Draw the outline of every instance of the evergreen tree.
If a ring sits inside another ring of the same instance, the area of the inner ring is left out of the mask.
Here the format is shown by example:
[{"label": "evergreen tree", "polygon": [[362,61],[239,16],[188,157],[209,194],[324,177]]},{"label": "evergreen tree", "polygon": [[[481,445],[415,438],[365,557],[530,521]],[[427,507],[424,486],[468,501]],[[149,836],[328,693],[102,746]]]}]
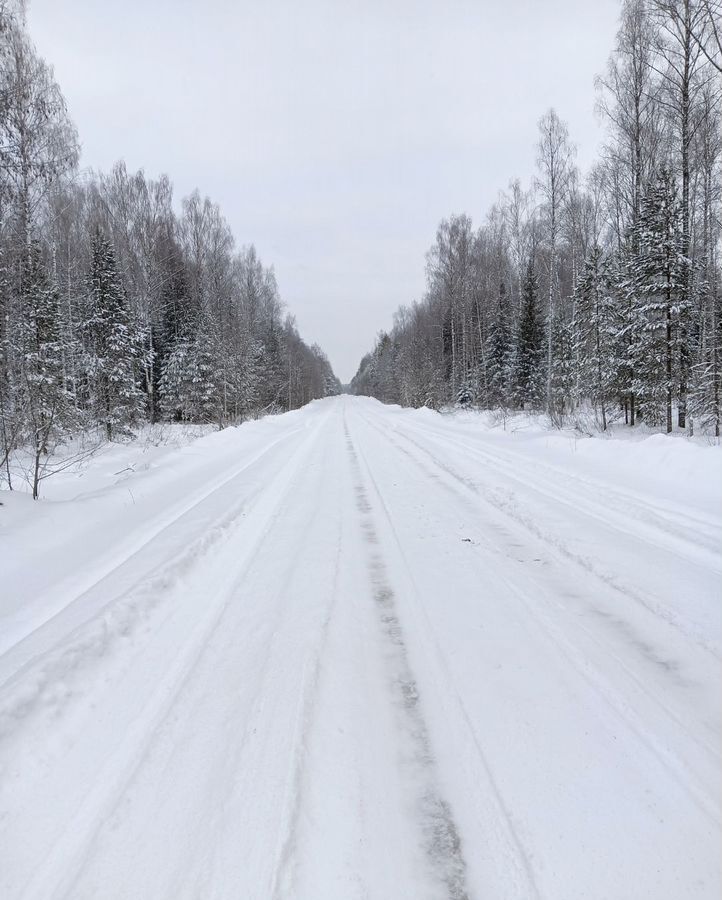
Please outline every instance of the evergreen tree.
[{"label": "evergreen tree", "polygon": [[537,280],[531,259],[528,264],[523,286],[520,318],[517,335],[514,372],[516,400],[523,407],[539,408],[545,396],[544,346],[545,338],[544,327],[538,297]]},{"label": "evergreen tree", "polygon": [[233,398],[235,419],[241,421],[253,415],[254,411],[258,411],[265,364],[263,346],[259,340],[251,338],[245,341],[242,347],[238,349],[233,370]]},{"label": "evergreen tree", "polygon": [[487,375],[489,386],[489,404],[493,407],[505,407],[509,405],[511,391],[513,356],[513,341],[510,303],[505,284],[501,282],[499,288],[498,304],[495,317],[492,323],[488,340],[487,365]]},{"label": "evergreen tree", "polygon": [[641,324],[638,312],[638,299],[636,291],[636,268],[637,256],[636,239],[630,230],[621,249],[610,259],[607,271],[612,304],[616,321],[614,338],[617,349],[617,380],[616,391],[624,411],[625,424],[635,426],[637,418],[637,405],[636,351],[638,343],[638,330]]},{"label": "evergreen tree", "polygon": [[620,325],[614,296],[611,290],[607,264],[600,247],[596,244],[592,249],[576,288],[575,297],[574,338],[574,356],[576,368],[576,395],[589,399],[600,417],[603,431],[607,428],[610,404],[619,388],[620,364]]},{"label": "evergreen tree", "polygon": [[214,333],[208,316],[203,316],[200,325],[189,323],[188,333],[180,336],[174,343],[163,364],[159,386],[161,405],[164,414],[178,421],[210,423],[220,423],[223,418],[223,371],[219,364]]},{"label": "evergreen tree", "polygon": [[467,376],[461,377],[459,387],[457,391],[456,402],[460,407],[468,407],[472,405],[474,400],[474,390],[471,377]]},{"label": "evergreen tree", "polygon": [[140,418],[143,412],[143,397],[136,375],[141,363],[144,351],[141,331],[131,315],[112,246],[98,230],[92,239],[91,256],[91,268],[88,280],[88,315],[84,325],[86,344],[86,368],[90,403],[97,421],[102,424],[108,440],[119,434],[126,434],[130,426]]},{"label": "evergreen tree", "polygon": [[665,424],[667,432],[672,432],[672,412],[675,393],[675,353],[679,336],[680,317],[685,314],[687,261],[682,252],[683,243],[681,210],[675,177],[662,169],[642,200],[638,229],[638,251],[635,262],[634,288],[637,299],[636,315],[637,325],[631,350],[635,375],[634,385],[641,415],[651,425]]},{"label": "evergreen tree", "polygon": [[166,417],[178,421],[190,421],[193,416],[193,392],[195,365],[193,340],[186,335],[177,337],[163,358],[158,387],[161,411]]},{"label": "evergreen tree", "polygon": [[225,410],[224,395],[227,386],[225,380],[226,369],[221,360],[218,337],[209,311],[204,311],[195,338],[192,357],[191,418],[195,421],[218,424],[219,428],[223,427]]},{"label": "evergreen tree", "polygon": [[21,386],[16,401],[24,413],[29,429],[28,436],[33,455],[32,489],[34,500],[37,496],[43,467],[42,461],[52,449],[52,444],[66,436],[75,423],[73,400],[64,376],[63,353],[71,349],[61,341],[58,313],[58,300],[56,292],[49,283],[43,267],[39,243],[33,241],[30,245],[21,278],[21,319],[15,334],[17,356],[21,366]]}]

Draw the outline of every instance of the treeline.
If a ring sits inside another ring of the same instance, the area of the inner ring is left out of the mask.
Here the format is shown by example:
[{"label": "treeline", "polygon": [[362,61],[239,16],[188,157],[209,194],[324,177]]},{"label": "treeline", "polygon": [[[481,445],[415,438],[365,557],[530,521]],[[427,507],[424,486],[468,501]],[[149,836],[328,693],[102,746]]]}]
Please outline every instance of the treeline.
[{"label": "treeline", "polygon": [[567,127],[552,109],[540,120],[536,177],[528,191],[514,180],[477,231],[465,214],[442,221],[427,259],[427,292],[421,301],[397,311],[391,333],[380,333],[375,349],[363,359],[351,389],[402,405],[474,404],[484,408],[546,410],[554,424],[593,413],[602,429],[614,418],[669,430],[704,428],[719,436],[722,335],[720,240],[722,85],[719,0],[624,0],[615,48],[604,75],[597,79],[597,104],[609,127],[603,153],[586,177],[580,177]]},{"label": "treeline", "polygon": [[164,420],[218,423],[219,427],[270,411],[293,409],[341,388],[326,357],[317,346],[307,347],[283,306],[272,269],[263,266],[252,246],[236,250],[232,233],[218,206],[195,192],[183,200],[179,214],[174,209],[172,184],[165,175],[153,180],[118,163],[108,175],[78,173],[78,137],[51,68],[38,56],[24,29],[21,6],[0,0],[0,458],[7,481],[11,481],[11,455],[29,447],[34,457],[34,494],[44,460],[58,442],[79,430],[96,429],[110,440],[127,434],[140,423]]}]

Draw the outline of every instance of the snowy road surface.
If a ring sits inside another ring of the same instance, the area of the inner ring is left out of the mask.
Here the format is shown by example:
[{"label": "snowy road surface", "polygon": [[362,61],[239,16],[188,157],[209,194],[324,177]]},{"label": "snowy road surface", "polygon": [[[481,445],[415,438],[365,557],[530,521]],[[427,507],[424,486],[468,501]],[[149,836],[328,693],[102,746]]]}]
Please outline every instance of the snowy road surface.
[{"label": "snowy road surface", "polygon": [[375,401],[342,397],[204,438],[114,485],[64,502],[3,507],[17,525],[3,524],[0,617],[0,896],[5,900],[239,898],[317,900],[463,898],[578,900],[717,898],[720,890],[720,600],[722,529],[720,477],[707,475],[720,451],[662,438],[635,442],[516,436],[475,425],[473,419],[383,407]]}]

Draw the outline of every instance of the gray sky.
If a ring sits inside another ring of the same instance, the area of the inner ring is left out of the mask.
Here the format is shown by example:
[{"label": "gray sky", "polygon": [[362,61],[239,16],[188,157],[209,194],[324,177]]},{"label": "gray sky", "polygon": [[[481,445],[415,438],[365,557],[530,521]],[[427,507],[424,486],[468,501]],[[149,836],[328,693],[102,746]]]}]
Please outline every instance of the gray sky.
[{"label": "gray sky", "polygon": [[537,120],[552,105],[569,124],[583,170],[594,159],[602,134],[594,114],[593,76],[602,70],[613,43],[620,0],[353,0],[122,0],[29,0],[29,30],[42,55],[53,65],[83,142],[83,165],[106,170],[121,157],[130,169],[143,168],[151,178],[166,171],[174,182],[177,200],[195,187],[221,205],[239,244],[254,242],[265,265],[274,264],[280,289],[306,340],[321,344],[342,381],[348,381],[380,328],[390,326],[393,309],[420,297],[424,288],[424,256],[441,217],[467,211],[477,224],[513,176],[528,184],[534,170]]}]

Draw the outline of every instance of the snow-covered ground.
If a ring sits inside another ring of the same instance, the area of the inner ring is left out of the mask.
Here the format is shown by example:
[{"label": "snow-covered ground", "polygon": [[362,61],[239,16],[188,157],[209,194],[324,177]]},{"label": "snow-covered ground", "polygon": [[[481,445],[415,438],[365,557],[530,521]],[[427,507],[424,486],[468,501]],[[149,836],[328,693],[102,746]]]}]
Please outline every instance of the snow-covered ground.
[{"label": "snow-covered ground", "polygon": [[9,900],[242,898],[310,900],[476,898],[579,900],[718,898],[720,890],[720,689],[722,549],[722,455],[719,448],[656,436],[637,441],[581,439],[536,428],[494,429],[480,416],[402,410],[344,396],[144,455],[133,444],[89,460],[82,473],[47,482],[47,502],[4,492],[0,509],[0,896]]}]

